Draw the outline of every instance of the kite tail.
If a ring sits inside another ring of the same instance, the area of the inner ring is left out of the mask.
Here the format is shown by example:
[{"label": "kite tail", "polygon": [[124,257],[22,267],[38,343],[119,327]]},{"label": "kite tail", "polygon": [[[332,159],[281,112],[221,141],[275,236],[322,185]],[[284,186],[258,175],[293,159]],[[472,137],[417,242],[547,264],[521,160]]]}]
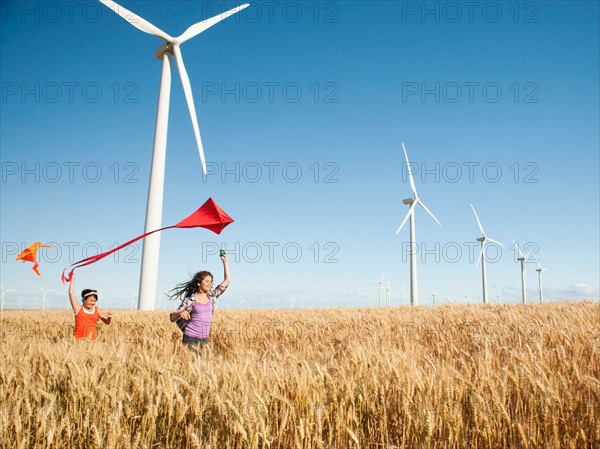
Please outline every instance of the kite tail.
[{"label": "kite tail", "polygon": [[[167,227],[148,232],[133,239],[109,251],[93,256],[86,258],[74,263],[68,267],[64,269],[60,279],[63,283],[67,282],[71,282],[72,276],[75,270],[76,269],[96,262],[115,252],[128,246],[135,242],[148,236],[154,233],[171,228],[176,227],[174,226]],[[66,276],[65,273],[70,267],[71,269]]]}]

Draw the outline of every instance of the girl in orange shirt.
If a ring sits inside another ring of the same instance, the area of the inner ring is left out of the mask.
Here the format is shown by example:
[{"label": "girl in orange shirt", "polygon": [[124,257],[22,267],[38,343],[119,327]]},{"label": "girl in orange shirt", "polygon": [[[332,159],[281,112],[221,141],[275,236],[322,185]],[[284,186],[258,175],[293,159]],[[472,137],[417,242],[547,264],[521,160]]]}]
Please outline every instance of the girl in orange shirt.
[{"label": "girl in orange shirt", "polygon": [[75,323],[74,336],[76,340],[80,341],[86,339],[93,341],[96,339],[97,323],[98,319],[102,320],[105,324],[111,324],[112,316],[109,312],[105,312],[95,305],[98,298],[98,294],[96,290],[84,289],[81,294],[82,298],[82,306],[77,301],[74,292],[74,274],[72,274],[69,289],[69,297],[75,316]]}]

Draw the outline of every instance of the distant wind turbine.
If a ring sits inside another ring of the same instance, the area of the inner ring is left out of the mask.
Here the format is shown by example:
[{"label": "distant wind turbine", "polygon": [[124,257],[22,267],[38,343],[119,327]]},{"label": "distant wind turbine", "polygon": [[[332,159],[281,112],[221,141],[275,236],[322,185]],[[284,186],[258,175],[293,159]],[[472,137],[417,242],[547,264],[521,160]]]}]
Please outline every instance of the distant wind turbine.
[{"label": "distant wind turbine", "polygon": [[[192,123],[193,128],[204,174],[207,173],[205,160],[190,81],[183,60],[180,45],[221,21],[249,6],[249,3],[239,6],[219,15],[192,25],[182,34],[176,38],[171,36],[137,15],[113,1],[98,0],[136,28],[144,32],[161,38],[165,42],[155,51],[155,57],[163,61],[154,142],[145,228],[146,233],[161,228],[167,136],[171,80],[171,57],[175,57]],[[160,232],[146,237],[143,246],[142,262],[138,306],[140,310],[151,310],[155,309],[160,243]]]},{"label": "distant wind turbine", "polygon": [[525,304],[526,302],[526,281],[525,268],[524,266],[525,262],[532,253],[530,251],[527,255],[523,255],[523,254],[519,248],[518,244],[513,240],[513,242],[518,251],[519,256],[516,260],[520,261],[521,275],[522,298],[522,303]]},{"label": "distant wind turbine", "polygon": [[418,305],[417,267],[416,258],[417,249],[416,249],[415,226],[414,212],[418,203],[440,226],[442,225],[423,203],[418,196],[413,178],[411,166],[407,154],[404,144],[403,142],[402,145],[407,163],[407,168],[411,187],[413,194],[413,198],[403,200],[403,203],[410,206],[409,210],[403,221],[396,232],[396,236],[398,234],[406,222],[409,217],[410,219],[410,249],[411,253],[410,264],[410,299],[413,306]]},{"label": "distant wind turbine", "polygon": [[379,284],[378,285],[378,305],[381,306],[381,285],[382,285],[385,274],[385,271],[382,275],[381,279],[378,281],[376,280],[372,282]]},{"label": "distant wind turbine", "polygon": [[386,306],[390,306],[391,298],[391,290],[390,288],[391,280],[388,280],[388,285],[387,283],[386,291],[385,302]]},{"label": "distant wind turbine", "polygon": [[46,300],[47,298],[47,294],[55,290],[46,290],[41,287],[38,288],[43,292],[42,306],[43,310],[45,310]]},{"label": "distant wind turbine", "polygon": [[503,246],[502,244],[486,236],[485,232],[483,228],[473,205],[471,203],[471,207],[474,213],[480,230],[483,236],[476,239],[481,243],[481,251],[476,267],[478,266],[481,260],[482,266],[482,279],[483,301],[484,304],[488,304],[487,289],[486,268],[485,264],[486,260],[485,253],[485,245],[487,241]]},{"label": "distant wind turbine", "polygon": [[6,289],[2,286],[0,285],[1,292],[0,295],[0,311],[3,311],[4,309],[4,303],[5,295],[7,292],[16,291],[13,289]]},{"label": "distant wind turbine", "polygon": [[538,279],[539,293],[540,303],[544,302],[543,301],[542,279],[542,272],[548,270],[547,268],[543,268],[540,264],[539,260],[536,256],[536,260],[538,267],[536,270],[538,274]]}]

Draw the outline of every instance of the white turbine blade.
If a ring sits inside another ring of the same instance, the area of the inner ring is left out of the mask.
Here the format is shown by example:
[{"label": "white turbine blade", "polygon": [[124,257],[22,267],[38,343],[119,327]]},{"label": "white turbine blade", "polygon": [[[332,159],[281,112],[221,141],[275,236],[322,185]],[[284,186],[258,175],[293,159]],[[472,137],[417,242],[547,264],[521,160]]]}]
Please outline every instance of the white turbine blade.
[{"label": "white turbine blade", "polygon": [[126,8],[113,1],[103,0],[98,0],[135,27],[144,32],[161,38],[168,42],[172,42],[173,38],[162,30],[130,11]]},{"label": "white turbine blade", "polygon": [[515,240],[514,239],[512,240],[518,251],[520,257],[525,259],[525,256],[523,256],[522,252],[521,252],[519,247]]},{"label": "white turbine blade", "polygon": [[410,207],[408,212],[403,221],[396,232],[396,236],[400,231],[412,213],[414,213],[414,209],[417,203],[415,200]]},{"label": "white turbine blade", "polygon": [[415,185],[413,178],[412,171],[410,164],[404,144],[403,142],[402,145],[407,163],[407,167],[408,171],[410,184],[415,198],[417,198],[418,197]]},{"label": "white turbine blade", "polygon": [[180,48],[177,45],[173,47],[173,53],[174,53],[184,91],[193,127],[197,145],[201,160],[203,173],[207,175],[206,163],[201,138],[197,118],[190,81],[184,65],[183,59]]},{"label": "white turbine blade", "polygon": [[420,199],[417,199],[416,201],[431,217],[437,222],[440,227],[441,225],[441,224],[428,208],[422,203]]},{"label": "white turbine blade", "polygon": [[385,275],[385,272],[383,272],[381,279],[380,283],[381,281],[382,283]]},{"label": "white turbine blade", "polygon": [[484,254],[484,250],[486,239],[484,239],[481,246],[481,251],[477,262],[476,267],[477,268],[482,259],[482,258]]},{"label": "white turbine blade", "polygon": [[486,241],[487,240],[500,246],[504,246],[503,244],[493,239],[486,237]]},{"label": "white turbine blade", "polygon": [[481,232],[482,232],[483,236],[485,236],[485,233],[482,226],[477,214],[472,204],[471,203],[471,207],[474,213],[479,227]]},{"label": "white turbine blade", "polygon": [[250,5],[248,4],[244,4],[213,17],[197,23],[191,26],[183,33],[179,37],[175,38],[178,43],[182,43],[194,37],[219,22],[244,9]]}]

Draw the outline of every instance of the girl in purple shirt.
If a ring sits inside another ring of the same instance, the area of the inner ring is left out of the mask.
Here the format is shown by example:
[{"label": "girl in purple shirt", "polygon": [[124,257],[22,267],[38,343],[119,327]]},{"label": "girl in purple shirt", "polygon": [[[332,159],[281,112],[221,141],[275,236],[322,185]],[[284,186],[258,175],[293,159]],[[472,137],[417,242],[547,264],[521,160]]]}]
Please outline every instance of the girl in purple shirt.
[{"label": "girl in purple shirt", "polygon": [[213,290],[213,275],[207,271],[199,271],[192,280],[178,285],[170,296],[171,299],[182,299],[181,304],[177,310],[170,314],[170,321],[175,322],[183,332],[183,343],[190,348],[202,348],[208,341],[216,298],[220,296],[226,289],[230,281],[230,272],[225,252],[221,251],[220,255],[224,269],[224,280]]}]

